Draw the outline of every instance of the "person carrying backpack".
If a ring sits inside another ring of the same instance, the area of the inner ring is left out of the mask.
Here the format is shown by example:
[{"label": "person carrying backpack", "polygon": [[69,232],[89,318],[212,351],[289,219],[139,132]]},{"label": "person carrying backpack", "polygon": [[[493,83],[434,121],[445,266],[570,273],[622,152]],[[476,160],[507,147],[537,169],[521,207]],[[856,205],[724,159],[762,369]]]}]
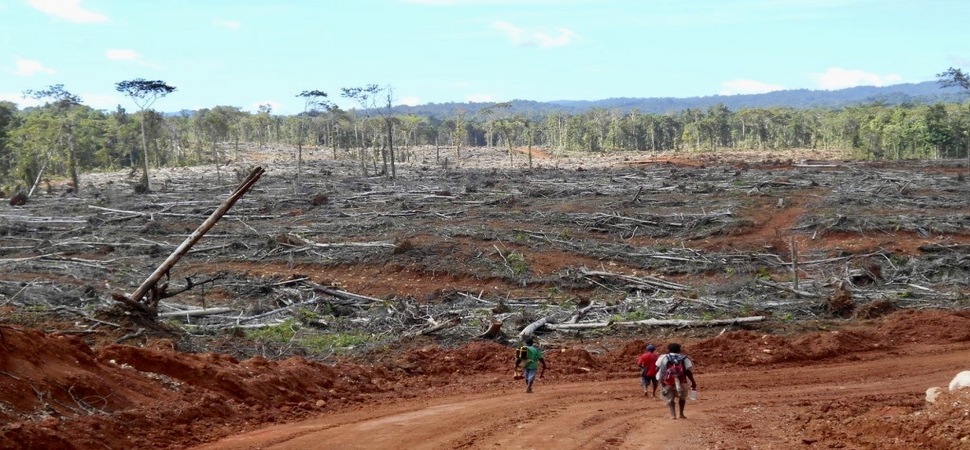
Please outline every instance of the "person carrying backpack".
[{"label": "person carrying backpack", "polygon": [[637,364],[640,368],[641,384],[643,388],[643,396],[646,397],[649,392],[648,388],[652,385],[652,397],[656,398],[656,395],[659,382],[656,377],[657,368],[656,365],[659,356],[655,351],[656,347],[652,344],[648,344],[645,348],[646,352],[642,354],[638,357]]},{"label": "person carrying backpack", "polygon": [[532,386],[537,374],[538,369],[538,365],[542,364],[542,371],[538,373],[538,378],[543,378],[547,366],[542,352],[538,347],[534,346],[534,342],[531,336],[524,337],[524,346],[516,351],[515,367],[516,373],[521,366],[526,385],[526,393],[532,393]]},{"label": "person carrying backpack", "polygon": [[677,420],[678,416],[675,410],[675,398],[679,401],[680,418],[686,418],[684,412],[688,391],[685,385],[688,380],[690,381],[690,390],[696,390],[697,386],[692,373],[693,364],[689,357],[681,353],[681,345],[677,343],[670,343],[667,347],[668,353],[661,356],[656,363],[657,370],[656,377],[661,385],[662,398],[667,402],[672,418]]}]

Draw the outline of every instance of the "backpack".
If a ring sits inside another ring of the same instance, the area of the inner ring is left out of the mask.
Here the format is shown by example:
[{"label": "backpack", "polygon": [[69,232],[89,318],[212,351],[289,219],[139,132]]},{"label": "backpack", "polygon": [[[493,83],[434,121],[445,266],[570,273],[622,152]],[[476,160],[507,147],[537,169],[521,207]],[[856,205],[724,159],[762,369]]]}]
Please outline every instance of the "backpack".
[{"label": "backpack", "polygon": [[685,362],[686,356],[679,354],[667,354],[666,368],[663,374],[661,381],[664,385],[671,386],[676,385],[678,380],[683,381],[685,380]]},{"label": "backpack", "polygon": [[517,349],[515,355],[516,359],[515,359],[517,367],[525,367],[528,363],[529,359],[528,358],[528,346],[522,346]]}]

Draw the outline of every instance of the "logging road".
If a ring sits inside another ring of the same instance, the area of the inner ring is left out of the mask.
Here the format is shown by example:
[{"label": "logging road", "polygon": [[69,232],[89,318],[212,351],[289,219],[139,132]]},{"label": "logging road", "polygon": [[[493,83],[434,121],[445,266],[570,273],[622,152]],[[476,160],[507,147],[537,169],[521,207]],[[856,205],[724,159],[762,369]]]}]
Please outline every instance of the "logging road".
[{"label": "logging road", "polygon": [[[898,418],[925,408],[921,403],[927,386],[946,386],[951,378],[970,361],[970,342],[942,345],[914,344],[906,348],[856,354],[844,359],[834,358],[811,365],[742,368],[706,373],[698,368],[699,400],[687,402],[686,419],[671,421],[664,402],[641,396],[636,378],[586,383],[546,384],[539,380],[532,395],[513,389],[511,378],[507,389],[470,395],[444,396],[429,400],[418,399],[372,408],[366,406],[297,423],[279,425],[241,434],[199,447],[205,450],[244,449],[496,449],[583,449],[790,448],[839,437],[822,435],[827,420],[843,422],[868,416]],[[864,442],[890,444],[892,438],[877,431]],[[851,410],[856,418],[843,417]]]}]

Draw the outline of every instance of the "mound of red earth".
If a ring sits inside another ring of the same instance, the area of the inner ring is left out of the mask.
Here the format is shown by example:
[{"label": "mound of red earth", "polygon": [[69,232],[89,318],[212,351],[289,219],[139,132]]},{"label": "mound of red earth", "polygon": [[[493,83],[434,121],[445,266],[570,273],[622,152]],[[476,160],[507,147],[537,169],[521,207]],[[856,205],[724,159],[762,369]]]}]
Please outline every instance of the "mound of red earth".
[{"label": "mound of red earth", "polygon": [[[274,422],[290,421],[348,408],[375,408],[386,402],[449,392],[498,389],[498,374],[510,374],[512,349],[492,342],[476,341],[454,350],[427,345],[396,353],[371,354],[367,364],[342,363],[330,365],[299,358],[271,360],[259,356],[242,361],[220,354],[190,354],[173,351],[168,341],[155,341],[151,347],[112,345],[92,349],[80,337],[2,326],[0,362],[0,448],[182,448]],[[744,366],[808,365],[820,359],[898,348],[911,342],[970,343],[970,311],[902,311],[878,320],[844,324],[838,329],[791,336],[781,336],[750,331],[730,331],[711,338],[683,342],[689,353],[708,373]],[[831,405],[831,411],[804,411],[801,416],[814,418],[798,425],[827,445],[839,442],[839,436],[855,436],[859,445],[877,447],[888,436],[906,445],[933,446],[948,439],[961,439],[956,445],[966,445],[970,412],[968,395],[946,392],[935,405],[920,406],[916,412],[888,401],[881,414],[853,414],[853,404]],[[545,378],[552,383],[628,377],[646,340],[563,342],[545,347],[552,368]],[[859,435],[878,435],[872,442],[857,439]]]}]

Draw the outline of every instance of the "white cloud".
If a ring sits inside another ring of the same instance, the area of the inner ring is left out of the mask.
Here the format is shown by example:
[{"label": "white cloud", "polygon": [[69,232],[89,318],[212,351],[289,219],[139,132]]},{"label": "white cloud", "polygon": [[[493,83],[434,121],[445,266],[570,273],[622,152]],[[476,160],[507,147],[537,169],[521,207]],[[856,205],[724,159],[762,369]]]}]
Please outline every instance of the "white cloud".
[{"label": "white cloud", "polygon": [[770,84],[754,80],[742,79],[726,81],[722,85],[722,90],[718,93],[721,95],[754,94],[766,93],[785,89],[780,85]]},{"label": "white cloud", "polygon": [[213,20],[213,25],[217,27],[229,29],[236,30],[241,28],[241,23],[237,21],[233,20],[219,19],[215,19],[217,20]]},{"label": "white cloud", "polygon": [[398,104],[408,106],[414,106],[418,105],[422,103],[419,97],[408,96],[407,97],[403,97],[398,100]]},{"label": "white cloud", "polygon": [[81,0],[28,0],[27,3],[32,7],[46,14],[78,23],[94,23],[105,22],[109,19],[105,15],[88,10],[81,6]]},{"label": "white cloud", "polygon": [[113,110],[120,104],[127,107],[126,102],[128,99],[120,95],[112,94],[79,94],[82,100],[82,104],[89,106],[95,109],[109,110]]},{"label": "white cloud", "polygon": [[108,49],[105,54],[109,60],[123,60],[136,61],[140,59],[139,53],[133,50],[127,49]]},{"label": "white cloud", "polygon": [[494,102],[494,97],[489,94],[470,94],[465,100],[469,102],[481,103],[490,102]]},{"label": "white cloud", "polygon": [[495,21],[491,25],[515,45],[522,46],[537,46],[541,48],[553,48],[567,45],[573,42],[578,36],[575,32],[566,28],[557,28],[554,33],[550,34],[543,31],[530,31],[505,21]]},{"label": "white cloud", "polygon": [[18,108],[21,109],[34,106],[41,106],[43,103],[43,101],[39,99],[29,98],[24,98],[22,93],[15,94],[9,93],[0,93],[0,101],[8,101],[17,104]]},{"label": "white cloud", "polygon": [[18,57],[15,62],[16,67],[13,72],[17,75],[27,77],[40,73],[47,74],[53,74],[56,72],[54,69],[47,67],[39,61],[20,58]]},{"label": "white cloud", "polygon": [[902,82],[902,77],[896,74],[880,75],[862,71],[856,69],[850,70],[839,68],[829,68],[824,73],[814,76],[817,86],[822,89],[831,90],[860,86],[885,86]]}]

